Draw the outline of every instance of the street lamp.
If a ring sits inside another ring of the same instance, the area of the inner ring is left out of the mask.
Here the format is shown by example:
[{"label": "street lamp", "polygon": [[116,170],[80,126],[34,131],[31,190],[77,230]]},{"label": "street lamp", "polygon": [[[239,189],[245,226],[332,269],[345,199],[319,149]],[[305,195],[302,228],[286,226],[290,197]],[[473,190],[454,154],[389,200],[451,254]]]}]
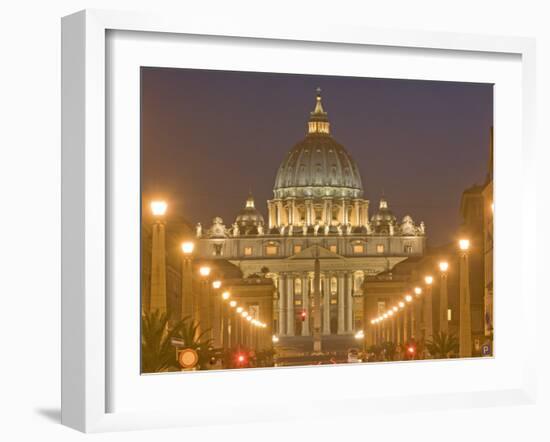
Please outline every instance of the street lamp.
[{"label": "street lamp", "polygon": [[428,276],[425,276],[424,280],[426,285],[430,286],[431,284],[432,286],[433,281],[433,277],[430,275],[426,275]]},{"label": "street lamp", "polygon": [[440,288],[439,293],[440,299],[439,322],[440,326],[439,327],[440,333],[448,333],[448,303],[447,280],[447,274],[449,266],[448,262],[444,261],[439,262],[440,276]]},{"label": "street lamp", "polygon": [[218,289],[221,288],[222,284],[223,283],[219,280],[216,280],[212,282],[212,286],[214,289]]},{"label": "street lamp", "polygon": [[167,306],[166,285],[166,258],[165,229],[164,216],[167,209],[167,203],[164,201],[151,201],[151,210],[155,220],[152,227],[151,281],[150,303],[147,307],[152,311],[157,311],[160,313],[166,313]]},{"label": "street lamp", "polygon": [[184,255],[190,255],[193,253],[195,244],[191,241],[186,241],[181,244],[181,248]]},{"label": "street lamp", "polygon": [[408,295],[405,295],[405,301],[409,303],[412,302],[413,299],[411,295],[410,294],[406,294]]},{"label": "street lamp", "polygon": [[230,307],[235,308],[237,306],[237,302],[235,300],[231,300],[229,303]]},{"label": "street lamp", "polygon": [[167,203],[164,201],[152,201],[150,207],[151,205],[151,209],[153,216],[157,217],[161,217],[164,216],[167,210]]},{"label": "street lamp", "polygon": [[199,269],[199,271],[200,275],[204,277],[208,277],[209,276],[211,272],[211,268],[208,266],[201,266]]},{"label": "street lamp", "polygon": [[470,246],[470,242],[469,239],[460,239],[459,242],[459,249],[464,252],[469,250]]},{"label": "street lamp", "polygon": [[420,296],[422,293],[422,288],[418,287],[416,287],[415,286],[414,291],[416,295],[416,296]]},{"label": "street lamp", "polygon": [[459,298],[460,308],[459,339],[459,357],[471,357],[472,353],[471,342],[471,311],[470,298],[469,275],[469,260],[468,251],[470,247],[470,240],[464,238],[459,240],[460,259],[459,260],[459,280],[460,294]]}]

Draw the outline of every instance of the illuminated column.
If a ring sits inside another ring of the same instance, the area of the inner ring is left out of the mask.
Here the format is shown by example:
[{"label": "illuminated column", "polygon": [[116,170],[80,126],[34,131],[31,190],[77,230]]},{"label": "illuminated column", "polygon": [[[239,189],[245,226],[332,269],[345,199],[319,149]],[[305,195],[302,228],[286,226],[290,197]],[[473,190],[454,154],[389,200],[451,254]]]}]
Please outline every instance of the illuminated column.
[{"label": "illuminated column", "polygon": [[312,207],[312,201],[306,198],[305,203],[305,222],[307,226],[309,226],[313,224]]},{"label": "illuminated column", "polygon": [[287,282],[287,323],[286,332],[288,336],[295,336],[295,317],[294,294],[294,285],[295,283],[293,275],[288,275]]},{"label": "illuminated column", "polygon": [[356,226],[360,226],[361,224],[361,217],[359,200],[354,200],[354,222]]},{"label": "illuminated column", "polygon": [[194,243],[190,241],[182,242],[181,249],[182,247],[182,264],[181,305],[182,310],[181,313],[181,318],[193,317],[193,301],[192,278],[192,255],[194,248]]},{"label": "illuminated column", "polygon": [[151,205],[152,212],[155,219],[152,229],[152,252],[151,275],[151,287],[150,312],[157,311],[162,314],[167,314],[166,283],[166,260],[165,237],[165,229],[164,216],[168,205],[162,201],[153,201]]},{"label": "illuminated column", "polygon": [[272,201],[268,201],[268,217],[269,227],[270,229],[274,227],[277,224],[276,219],[276,206],[274,202]]},{"label": "illuminated column", "polygon": [[342,199],[341,202],[341,217],[340,222],[345,225],[349,224],[348,223],[347,208],[347,203],[345,199]]},{"label": "illuminated column", "polygon": [[353,323],[353,298],[352,294],[353,290],[353,272],[348,272],[346,276],[347,281],[346,288],[346,333],[352,333],[354,324]]},{"label": "illuminated column", "polygon": [[403,311],[403,342],[406,343],[409,339],[409,330],[408,332],[409,322],[408,318],[409,314],[409,305],[406,305]]},{"label": "illuminated column", "polygon": [[303,309],[306,313],[304,321],[302,323],[302,336],[309,336],[310,332],[310,328],[309,323],[310,319],[309,296],[309,278],[307,272],[302,277],[302,305]]},{"label": "illuminated column", "polygon": [[433,276],[425,276],[425,282],[426,286],[424,300],[424,310],[423,314],[424,320],[424,341],[432,340],[433,334],[433,297],[432,292]]},{"label": "illuminated column", "polygon": [[330,278],[326,272],[323,276],[323,335],[330,335],[331,331],[330,330]]},{"label": "illuminated column", "polygon": [[346,330],[345,325],[345,276],[343,272],[339,272],[337,276],[338,280],[338,284],[337,288],[338,292],[338,317],[337,332],[339,335],[344,334]]},{"label": "illuminated column", "polygon": [[281,200],[277,200],[275,204],[276,204],[276,223],[277,227],[280,227],[282,225],[283,221],[283,205]]},{"label": "illuminated column", "polygon": [[286,336],[286,290],[287,286],[286,283],[287,277],[285,273],[281,273],[279,277],[278,285],[279,295],[279,336]]},{"label": "illuminated column", "polygon": [[327,214],[326,223],[330,226],[332,223],[332,201],[333,200],[329,199],[327,201]]},{"label": "illuminated column", "polygon": [[448,333],[448,303],[447,282],[447,278],[448,262],[439,262],[440,273],[440,301],[439,324],[440,324],[439,331],[442,333]]},{"label": "illuminated column", "polygon": [[297,219],[296,203],[295,199],[292,199],[290,203],[289,220],[289,224],[296,226],[298,223]]},{"label": "illuminated column", "polygon": [[401,315],[402,317],[402,312],[398,312],[395,316],[396,316],[396,327],[397,331],[396,336],[396,342],[399,346],[402,342],[402,322]]},{"label": "illuminated column", "polygon": [[460,279],[460,308],[459,343],[459,357],[472,357],[471,316],[470,296],[469,279],[469,258],[468,254],[469,244],[468,240],[463,239],[459,241],[460,249],[459,265]]}]

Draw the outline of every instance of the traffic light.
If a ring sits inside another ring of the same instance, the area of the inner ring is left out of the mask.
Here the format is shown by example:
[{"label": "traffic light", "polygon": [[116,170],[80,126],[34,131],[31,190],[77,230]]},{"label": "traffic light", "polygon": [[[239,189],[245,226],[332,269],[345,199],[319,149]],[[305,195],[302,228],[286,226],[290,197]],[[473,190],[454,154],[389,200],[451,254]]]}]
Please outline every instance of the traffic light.
[{"label": "traffic light", "polygon": [[307,316],[307,312],[304,310],[302,311],[300,316],[302,321],[306,321],[305,320]]}]

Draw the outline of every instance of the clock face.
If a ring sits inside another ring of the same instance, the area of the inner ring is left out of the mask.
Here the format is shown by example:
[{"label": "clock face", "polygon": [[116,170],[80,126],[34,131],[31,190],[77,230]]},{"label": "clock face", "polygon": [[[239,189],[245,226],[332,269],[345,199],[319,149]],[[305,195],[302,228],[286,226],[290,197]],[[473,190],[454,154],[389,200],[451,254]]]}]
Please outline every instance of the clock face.
[{"label": "clock face", "polygon": [[181,351],[180,352],[178,356],[178,361],[182,367],[183,368],[192,368],[197,364],[198,360],[198,355],[196,351],[188,348]]}]

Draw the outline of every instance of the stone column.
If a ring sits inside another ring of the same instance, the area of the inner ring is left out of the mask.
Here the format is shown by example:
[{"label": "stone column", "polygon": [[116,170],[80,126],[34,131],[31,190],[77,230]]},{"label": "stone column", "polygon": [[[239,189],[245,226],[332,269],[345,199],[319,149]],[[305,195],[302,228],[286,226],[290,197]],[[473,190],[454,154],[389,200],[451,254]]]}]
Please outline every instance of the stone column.
[{"label": "stone column", "polygon": [[459,332],[459,357],[472,357],[471,315],[470,295],[469,278],[469,259],[467,251],[461,252],[459,265],[460,277],[459,283],[460,291],[459,303],[460,305]]},{"label": "stone column", "polygon": [[346,333],[352,333],[354,324],[353,323],[353,299],[352,295],[353,289],[353,273],[349,271],[347,275],[346,300]]},{"label": "stone column", "polygon": [[396,340],[399,345],[402,343],[402,325],[401,312],[398,311],[396,315],[396,325],[397,331]]},{"label": "stone column", "polygon": [[294,275],[289,275],[287,281],[287,326],[286,330],[287,336],[295,336],[295,316],[294,293]]},{"label": "stone column", "polygon": [[440,300],[439,331],[443,333],[448,333],[448,305],[447,282],[447,272],[443,271],[445,272],[441,272],[440,289]]},{"label": "stone column", "polygon": [[275,214],[276,210],[275,209],[275,205],[273,201],[268,201],[268,215],[269,229],[273,228],[276,224],[276,218]]},{"label": "stone column", "polygon": [[160,220],[156,220],[152,227],[152,253],[151,276],[151,287],[150,312],[157,311],[162,314],[167,313],[166,284],[166,261],[165,238],[165,224]]},{"label": "stone column", "polygon": [[314,224],[313,217],[313,213],[312,200],[308,200],[305,200],[306,214],[306,225],[309,226]]},{"label": "stone column", "polygon": [[182,257],[182,267],[181,294],[182,298],[181,303],[181,318],[190,317],[194,320],[197,318],[193,318],[193,301],[192,278],[192,261],[190,257],[183,254]]},{"label": "stone column", "polygon": [[341,201],[341,211],[342,213],[340,222],[345,225],[348,223],[347,210],[347,203],[345,199],[343,198]]},{"label": "stone column", "polygon": [[302,278],[302,307],[306,314],[304,321],[302,323],[302,336],[310,336],[310,328],[309,324],[310,320],[309,295],[309,278],[307,272]]},{"label": "stone column", "polygon": [[331,225],[332,221],[332,200],[328,199],[330,200],[327,200],[327,222],[329,226]]},{"label": "stone column", "polygon": [[346,330],[345,325],[345,294],[346,296],[345,287],[345,273],[339,272],[337,276],[338,280],[338,316],[337,333],[340,335],[345,334]]},{"label": "stone column", "polygon": [[424,315],[423,313],[424,321],[424,329],[425,327],[424,340],[426,341],[431,340],[433,335],[433,305],[432,288],[431,284],[426,287],[425,291],[424,306]]},{"label": "stone column", "polygon": [[289,224],[296,226],[297,224],[295,217],[296,215],[296,210],[295,199],[292,199],[290,203],[289,218]]},{"label": "stone column", "polygon": [[359,200],[354,200],[354,221],[355,225],[360,226],[361,224],[361,218],[360,209]]},{"label": "stone column", "polygon": [[409,332],[408,328],[409,326],[409,322],[408,317],[410,313],[410,306],[411,305],[407,304],[404,309],[403,312],[403,343],[406,343],[409,339]]},{"label": "stone column", "polygon": [[287,276],[284,272],[279,275],[278,287],[279,295],[279,330],[278,332],[281,337],[286,335],[286,291],[287,286],[286,284]]},{"label": "stone column", "polygon": [[330,330],[330,276],[326,272],[323,276],[323,329],[322,333],[325,335],[330,335],[331,331]]},{"label": "stone column", "polygon": [[280,227],[283,223],[283,205],[281,200],[279,200],[276,202],[277,214],[276,219],[276,223],[277,227]]}]

